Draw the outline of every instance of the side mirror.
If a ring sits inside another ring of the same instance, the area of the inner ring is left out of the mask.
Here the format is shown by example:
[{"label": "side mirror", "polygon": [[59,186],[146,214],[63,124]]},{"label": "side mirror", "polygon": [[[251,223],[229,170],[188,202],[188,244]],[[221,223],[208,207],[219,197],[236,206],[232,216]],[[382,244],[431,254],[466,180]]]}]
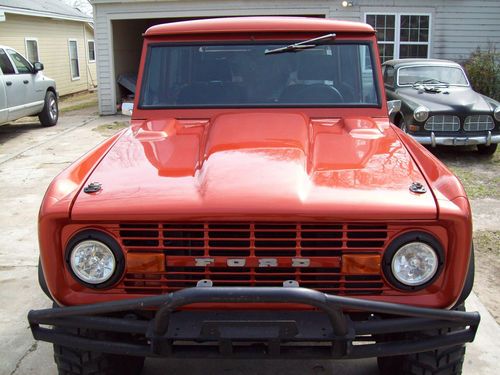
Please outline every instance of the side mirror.
[{"label": "side mirror", "polygon": [[122,105],[121,110],[123,115],[128,116],[132,116],[134,104],[133,102],[123,102]]},{"label": "side mirror", "polygon": [[388,115],[390,116],[400,111],[401,109],[401,104],[402,106],[401,100],[392,100],[387,102],[388,111]]},{"label": "side mirror", "polygon": [[33,65],[35,73],[39,71],[40,71],[44,70],[44,65],[40,62],[35,62]]}]

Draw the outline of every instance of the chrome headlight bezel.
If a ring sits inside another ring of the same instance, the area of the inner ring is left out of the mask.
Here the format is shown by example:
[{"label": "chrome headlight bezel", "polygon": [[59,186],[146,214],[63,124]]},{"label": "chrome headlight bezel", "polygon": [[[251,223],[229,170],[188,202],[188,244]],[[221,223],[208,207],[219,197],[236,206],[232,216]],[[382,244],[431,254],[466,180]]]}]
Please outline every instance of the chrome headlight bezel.
[{"label": "chrome headlight bezel", "polygon": [[500,122],[500,106],[498,106],[494,111],[493,116],[494,114],[494,119],[499,122]]},{"label": "chrome headlight bezel", "polygon": [[427,107],[423,106],[419,106],[414,110],[413,115],[414,119],[418,122],[423,123],[428,119],[430,110]]},{"label": "chrome headlight bezel", "polygon": [[[114,285],[120,280],[123,275],[125,264],[123,252],[121,248],[115,239],[106,233],[99,230],[89,229],[77,233],[71,238],[66,247],[65,254],[66,265],[69,272],[74,279],[80,284],[93,289],[101,289],[108,288]],[[83,244],[87,244],[91,245],[92,243],[102,245],[101,250],[106,253],[110,252],[114,258],[114,268],[112,273],[101,280],[103,281],[94,281],[86,279],[84,275],[74,268],[75,255],[75,250],[79,249]]]},{"label": "chrome headlight bezel", "polygon": [[[425,232],[414,231],[405,233],[399,236],[392,241],[387,248],[384,254],[382,265],[385,278],[389,281],[389,283],[398,289],[417,291],[425,288],[434,282],[440,275],[443,269],[444,260],[444,251],[440,242],[433,236]],[[436,266],[433,272],[433,274],[418,283],[413,284],[408,282],[405,283],[399,276],[395,275],[394,268],[394,261],[399,251],[404,251],[405,247],[413,243],[421,243],[425,249],[430,249],[434,252],[436,259]]]}]

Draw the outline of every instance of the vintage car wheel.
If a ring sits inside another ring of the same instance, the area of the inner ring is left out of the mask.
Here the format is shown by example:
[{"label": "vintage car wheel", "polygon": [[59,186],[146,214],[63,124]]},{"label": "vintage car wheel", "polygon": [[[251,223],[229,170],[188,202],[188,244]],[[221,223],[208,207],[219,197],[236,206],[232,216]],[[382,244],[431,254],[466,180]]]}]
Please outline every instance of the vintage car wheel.
[{"label": "vintage car wheel", "polygon": [[[386,375],[400,374],[403,375],[458,375],[462,374],[462,367],[465,355],[465,345],[458,345],[430,351],[398,356],[378,357],[377,359],[380,375]],[[412,335],[406,335],[405,338],[417,340],[420,338],[443,334],[446,330],[441,329],[437,330],[432,330],[416,333]],[[465,306],[463,304],[456,307],[454,310],[465,311]],[[391,337],[387,337],[382,341],[390,341]],[[448,332],[454,330],[448,328]]]},{"label": "vintage car wheel", "polygon": [[[54,360],[57,366],[59,375],[137,375],[141,374],[145,359],[144,357],[139,357],[123,355],[118,355],[82,350],[62,345],[54,344]],[[82,337],[105,338],[110,338],[111,334],[93,332],[88,330],[80,329],[68,329],[64,332],[70,332]],[[122,337],[112,337],[116,339],[122,339]]]},{"label": "vintage car wheel", "polygon": [[53,126],[57,124],[59,112],[58,109],[58,104],[57,99],[55,93],[51,91],[47,91],[45,97],[45,103],[42,111],[38,116],[42,126],[47,127]]},{"label": "vintage car wheel", "polygon": [[483,145],[477,145],[477,149],[480,155],[492,155],[496,152],[497,148],[497,144],[490,144],[489,146]]},{"label": "vintage car wheel", "polygon": [[408,133],[407,128],[406,122],[405,122],[404,118],[401,118],[399,122],[398,121],[398,126],[404,133]]}]

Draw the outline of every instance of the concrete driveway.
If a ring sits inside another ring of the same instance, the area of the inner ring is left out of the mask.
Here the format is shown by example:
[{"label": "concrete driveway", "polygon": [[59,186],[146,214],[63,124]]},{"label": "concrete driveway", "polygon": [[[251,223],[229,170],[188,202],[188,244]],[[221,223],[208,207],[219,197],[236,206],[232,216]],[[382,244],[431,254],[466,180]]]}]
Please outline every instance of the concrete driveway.
[{"label": "concrete driveway", "polygon": [[[57,173],[82,154],[106,138],[105,124],[127,120],[119,117],[98,118],[89,111],[81,111],[63,115],[55,128],[42,128],[36,123],[0,127],[0,260],[0,338],[0,375],[47,375],[57,373],[53,362],[51,345],[33,341],[26,319],[28,309],[49,307],[50,303],[40,290],[36,281],[38,254],[36,227],[38,209],[47,185]],[[246,375],[255,374],[286,375],[323,374],[378,374],[376,360],[368,360],[335,362],[327,361],[272,361],[196,360],[185,362],[173,360],[147,360],[144,374],[148,375],[168,373],[174,375],[189,374],[193,375],[230,374]],[[471,295],[468,301],[468,310],[479,310],[482,316],[482,322],[475,342],[468,345],[464,374],[469,375],[476,374],[489,375],[497,374],[500,361],[500,350],[497,342],[500,337],[500,328],[475,295]]]}]

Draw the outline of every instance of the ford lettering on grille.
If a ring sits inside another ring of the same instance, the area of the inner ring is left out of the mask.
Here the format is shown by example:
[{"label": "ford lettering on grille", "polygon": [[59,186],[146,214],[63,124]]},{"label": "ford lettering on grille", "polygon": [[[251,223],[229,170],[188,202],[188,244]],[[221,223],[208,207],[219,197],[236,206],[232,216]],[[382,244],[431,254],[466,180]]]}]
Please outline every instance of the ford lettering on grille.
[{"label": "ford lettering on grille", "polygon": [[[229,267],[255,267],[259,268],[272,267],[310,267],[311,263],[311,260],[307,258],[232,258],[216,257],[218,258],[203,257],[203,258],[194,258],[194,266],[198,267],[223,266],[225,265]],[[340,261],[338,258],[332,259],[338,265]]]}]

